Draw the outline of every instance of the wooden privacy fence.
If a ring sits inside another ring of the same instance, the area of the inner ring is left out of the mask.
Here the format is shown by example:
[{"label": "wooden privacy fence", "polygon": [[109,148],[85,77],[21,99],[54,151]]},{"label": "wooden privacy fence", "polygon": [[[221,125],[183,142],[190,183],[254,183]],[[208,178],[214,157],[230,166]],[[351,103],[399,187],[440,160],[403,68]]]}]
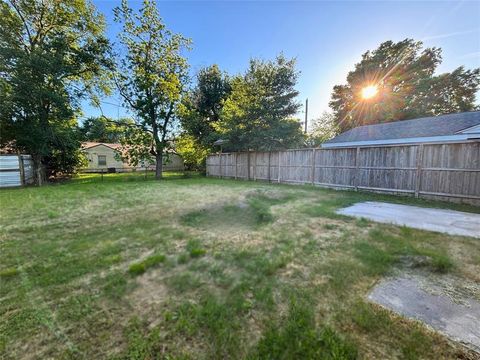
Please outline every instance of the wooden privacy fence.
[{"label": "wooden privacy fence", "polygon": [[355,147],[328,149],[315,148],[268,152],[247,152],[212,154],[207,157],[207,176],[213,176],[238,179],[261,180],[282,183],[310,184],[328,187],[383,192],[399,194],[409,194],[420,197],[459,201],[480,205],[480,141],[467,141],[458,143]]}]

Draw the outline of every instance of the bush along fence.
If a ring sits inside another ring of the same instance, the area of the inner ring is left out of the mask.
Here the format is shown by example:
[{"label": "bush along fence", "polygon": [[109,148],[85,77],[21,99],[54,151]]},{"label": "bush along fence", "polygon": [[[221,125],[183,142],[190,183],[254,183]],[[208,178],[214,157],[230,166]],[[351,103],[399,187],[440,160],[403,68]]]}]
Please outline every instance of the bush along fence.
[{"label": "bush along fence", "polygon": [[353,147],[330,149],[316,148],[266,152],[245,152],[210,154],[207,159],[207,176],[252,180],[262,180],[281,183],[308,184],[343,189],[349,189],[411,195],[417,197],[470,203],[476,205],[480,205],[480,141],[467,141],[458,143],[436,144],[423,144],[388,146]]}]

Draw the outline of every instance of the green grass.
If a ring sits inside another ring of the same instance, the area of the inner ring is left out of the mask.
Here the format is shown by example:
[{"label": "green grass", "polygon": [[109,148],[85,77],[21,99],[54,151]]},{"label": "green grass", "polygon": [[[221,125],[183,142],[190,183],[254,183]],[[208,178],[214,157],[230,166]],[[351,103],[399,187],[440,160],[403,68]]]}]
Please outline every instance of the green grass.
[{"label": "green grass", "polygon": [[480,270],[480,249],[476,240],[353,219],[335,214],[336,209],[360,201],[385,201],[479,212],[478,208],[406,198],[296,186],[204,178],[193,174],[168,173],[163,181],[155,181],[151,172],[124,174],[85,174],[69,182],[38,188],[0,190],[0,359],[36,358],[169,359],[277,359],[432,358],[462,358],[463,350],[415,322],[405,320],[365,302],[365,296],[376,281],[405,267],[437,277],[446,272],[462,281],[472,281]]},{"label": "green grass", "polygon": [[355,346],[340,336],[332,328],[318,326],[315,322],[315,315],[309,304],[295,299],[290,302],[288,313],[285,318],[278,321],[273,320],[258,344],[255,352],[250,358],[255,359],[357,359],[357,350]]},{"label": "green grass", "polygon": [[0,271],[0,278],[4,278],[4,279],[16,276],[17,274],[18,276],[18,269],[11,267],[13,268],[7,268]]},{"label": "green grass", "polygon": [[202,246],[200,241],[196,239],[191,239],[187,244],[186,248],[191,258],[196,258],[204,256],[206,253],[206,251]]},{"label": "green grass", "polygon": [[166,258],[165,259],[165,255],[161,254],[156,254],[151,256],[150,256],[139,262],[134,263],[130,265],[128,270],[130,274],[135,275],[139,275],[144,273],[148,269],[157,265],[164,262]]}]

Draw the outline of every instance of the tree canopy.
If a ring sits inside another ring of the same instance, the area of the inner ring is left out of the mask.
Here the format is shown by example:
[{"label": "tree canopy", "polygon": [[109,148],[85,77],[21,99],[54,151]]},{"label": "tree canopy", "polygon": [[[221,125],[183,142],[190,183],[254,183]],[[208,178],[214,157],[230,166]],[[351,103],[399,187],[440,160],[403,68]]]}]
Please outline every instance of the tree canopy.
[{"label": "tree canopy", "polygon": [[[406,39],[399,42],[386,41],[376,49],[363,54],[362,59],[347,76],[347,84],[334,86],[330,106],[334,112],[336,123],[342,131],[358,126],[427,116],[431,116],[455,112],[470,111],[475,109],[475,95],[480,83],[480,69],[466,70],[461,66],[450,73],[435,75],[435,71],[442,60],[440,48],[423,48],[422,42]],[[362,97],[362,89],[370,85],[377,91],[376,95],[369,98]]]},{"label": "tree canopy", "polygon": [[127,127],[134,126],[133,120],[128,118],[124,118],[116,120],[110,119],[104,116],[98,117],[90,117],[84,120],[82,124],[79,127],[80,137],[82,141],[86,141],[110,143],[119,143],[128,134]]},{"label": "tree canopy", "polygon": [[[167,29],[161,18],[155,1],[144,0],[139,13],[135,13],[128,5],[127,1],[123,0],[120,6],[115,9],[115,20],[122,24],[122,31],[118,34],[122,48],[119,51],[121,60],[118,65],[119,70],[116,76],[118,89],[126,105],[135,115],[135,121],[144,131],[150,133],[150,145],[142,151],[143,156],[147,150],[156,158],[156,178],[162,178],[162,159],[164,151],[171,145],[170,136],[178,129],[177,114],[180,101],[188,80],[188,64],[182,53],[189,45],[190,41],[179,34],[174,34]],[[137,151],[141,144],[147,145],[144,137],[143,140],[137,143]],[[127,150],[134,148],[132,142]]]},{"label": "tree canopy", "polygon": [[211,66],[203,68],[199,71],[196,77],[196,83],[193,89],[183,98],[180,118],[182,127],[185,133],[205,148],[210,148],[219,136],[215,129],[215,125],[220,121],[224,103],[230,94],[232,89],[230,77],[219,69],[218,65],[215,64]]},{"label": "tree canopy", "polygon": [[298,92],[295,88],[298,77],[298,73],[295,68],[295,59],[286,59],[282,54],[272,61],[266,61],[253,58],[246,73],[242,76],[237,76],[232,79],[232,88],[231,93],[225,101],[222,114],[219,123],[214,126],[221,138],[227,141],[226,148],[233,150],[271,150],[290,147],[302,143],[304,137],[298,120],[293,118],[301,106],[297,100]]},{"label": "tree canopy", "polygon": [[308,141],[308,146],[319,146],[324,142],[335,137],[338,133],[338,128],[333,114],[325,111],[317,118],[312,121],[312,130],[309,134]]},{"label": "tree canopy", "polygon": [[46,168],[48,176],[54,176],[60,173],[70,173],[81,163],[80,146],[76,133],[76,115],[80,109],[80,100],[101,90],[106,91],[104,79],[111,65],[106,56],[110,46],[104,35],[104,20],[91,3],[85,0],[45,1],[11,0],[0,4],[0,99],[0,120],[1,130],[0,141],[2,145],[9,143],[18,150],[33,156],[37,177],[37,182],[41,182],[45,175],[42,169]]}]

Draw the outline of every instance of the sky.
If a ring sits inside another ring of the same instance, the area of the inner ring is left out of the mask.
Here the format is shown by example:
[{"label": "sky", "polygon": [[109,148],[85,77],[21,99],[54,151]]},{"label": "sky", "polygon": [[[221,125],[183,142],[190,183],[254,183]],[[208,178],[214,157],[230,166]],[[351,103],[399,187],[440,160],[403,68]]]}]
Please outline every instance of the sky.
[{"label": "sky", "polygon": [[[308,117],[310,122],[329,109],[328,104],[333,86],[345,83],[347,75],[361,59],[361,55],[368,50],[373,50],[381,43],[388,40],[398,41],[408,38],[423,41],[426,47],[440,47],[443,51],[443,61],[436,73],[449,72],[462,65],[469,69],[480,67],[480,1],[269,1],[157,1],[160,13],[165,23],[170,30],[190,38],[193,43],[192,50],[186,54],[191,67],[190,72],[193,78],[200,68],[214,64],[231,74],[243,73],[246,69],[250,58],[272,59],[282,51],[287,57],[295,57],[300,74],[297,88],[300,93],[299,99],[303,104],[308,97],[309,103]],[[115,42],[119,27],[113,20],[113,9],[120,1],[93,0],[98,9],[106,17],[108,37]],[[105,99],[101,106],[104,115],[114,118],[129,115],[117,94]],[[101,115],[102,111],[84,103],[84,116]],[[140,7],[141,1],[130,0],[129,4],[136,9]],[[303,112],[297,116],[303,118]]]}]

